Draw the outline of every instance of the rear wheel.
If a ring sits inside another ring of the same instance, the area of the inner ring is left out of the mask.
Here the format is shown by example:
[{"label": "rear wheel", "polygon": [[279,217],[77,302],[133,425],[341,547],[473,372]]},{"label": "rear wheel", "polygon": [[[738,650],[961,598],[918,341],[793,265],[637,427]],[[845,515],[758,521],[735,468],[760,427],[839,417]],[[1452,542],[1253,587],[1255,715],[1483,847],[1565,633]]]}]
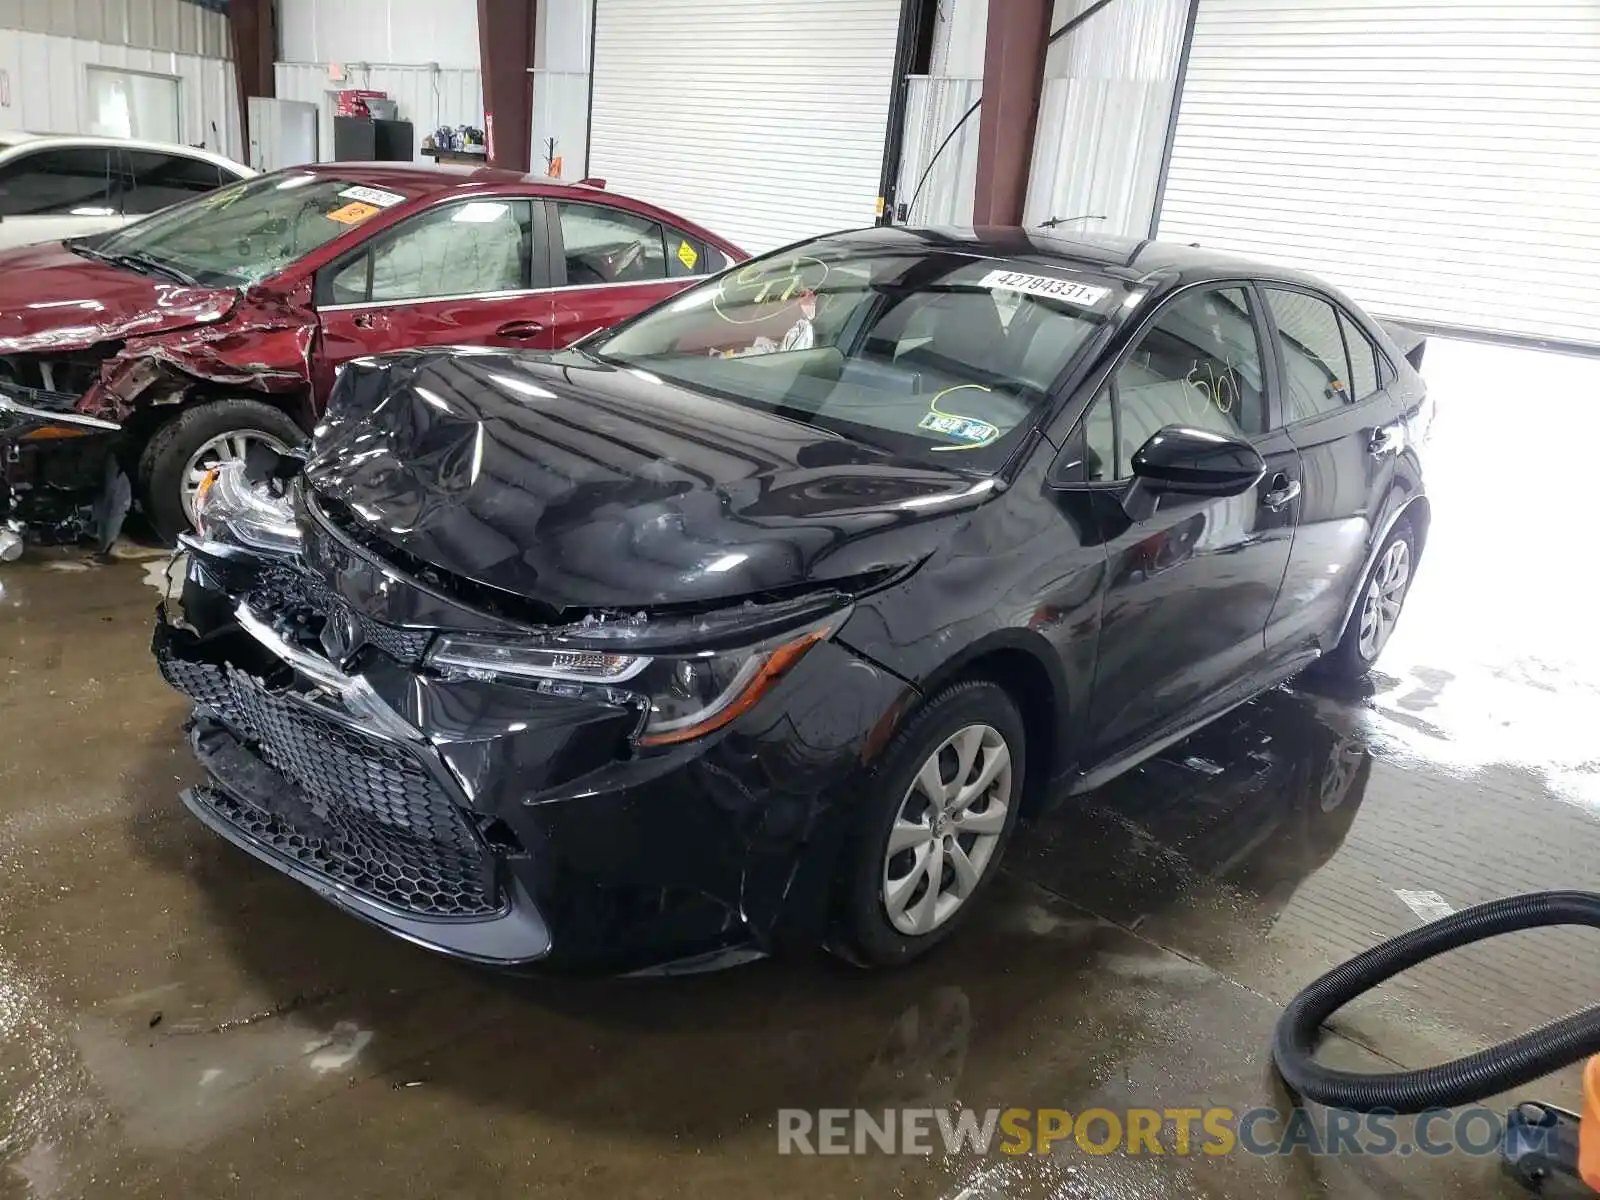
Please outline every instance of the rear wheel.
[{"label": "rear wheel", "polygon": [[870,782],[871,794],[841,876],[835,945],[843,954],[864,966],[894,965],[918,958],[948,937],[968,915],[976,897],[992,880],[1017,819],[1024,779],[1025,733],[1017,708],[1003,688],[986,680],[957,683],[934,697],[903,729]]},{"label": "rear wheel", "polygon": [[1367,674],[1392,636],[1408,592],[1416,559],[1415,540],[1409,519],[1401,518],[1391,531],[1363,583],[1360,597],[1337,647],[1321,661],[1326,674],[1345,679],[1355,679]]},{"label": "rear wheel", "polygon": [[175,542],[178,534],[193,527],[193,500],[205,472],[225,461],[242,460],[253,443],[281,452],[306,440],[298,424],[282,411],[258,400],[226,399],[189,407],[159,428],[146,444],[139,465],[139,493],[143,508],[157,536],[167,544]]}]

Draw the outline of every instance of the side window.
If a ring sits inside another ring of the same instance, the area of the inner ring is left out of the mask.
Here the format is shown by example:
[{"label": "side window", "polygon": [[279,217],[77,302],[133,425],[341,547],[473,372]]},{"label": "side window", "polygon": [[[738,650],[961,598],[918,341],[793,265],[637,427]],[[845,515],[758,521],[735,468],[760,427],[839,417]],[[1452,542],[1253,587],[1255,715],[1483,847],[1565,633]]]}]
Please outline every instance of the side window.
[{"label": "side window", "polygon": [[83,148],[39,151],[13,162],[0,175],[0,216],[9,217],[44,215],[106,216],[117,214],[111,186],[112,168],[110,153],[104,149]]},{"label": "side window", "polygon": [[1365,400],[1378,391],[1381,385],[1377,364],[1377,352],[1373,343],[1344,312],[1340,311],[1338,315],[1348,354],[1351,369],[1350,388],[1353,400],[1358,402]]},{"label": "side window", "polygon": [[1337,410],[1350,401],[1350,371],[1336,310],[1330,302],[1307,293],[1267,287],[1265,291],[1277,328],[1278,346],[1283,359],[1286,384],[1284,399],[1284,423],[1292,423]]},{"label": "side window", "polygon": [[412,218],[378,239],[370,251],[339,269],[328,285],[333,304],[425,299],[523,290],[529,287],[532,212],[530,201],[479,199],[433,209]]},{"label": "side window", "polygon": [[599,205],[562,202],[557,205],[565,258],[568,285],[592,285],[660,280],[669,277],[663,230],[660,224],[629,213]]},{"label": "side window", "polygon": [[1082,420],[1084,464],[1084,479],[1092,483],[1110,482],[1124,478],[1123,470],[1126,466],[1126,460],[1119,463],[1117,454],[1116,421],[1111,387],[1107,387],[1092,401]]},{"label": "side window", "polygon": [[704,275],[711,272],[707,248],[703,242],[668,227],[665,231],[666,247],[666,265],[668,276],[674,278]]},{"label": "side window", "polygon": [[1257,435],[1266,430],[1266,405],[1261,354],[1247,291],[1237,286],[1186,294],[1167,306],[1117,370],[1113,380],[1119,419],[1117,462],[1123,470],[1141,445],[1163,427],[1176,424],[1208,430],[1232,437]]},{"label": "side window", "polygon": [[129,215],[145,215],[212,190],[233,179],[223,175],[217,166],[207,161],[157,152],[129,150],[125,154],[126,169],[123,173],[123,211]]},{"label": "side window", "polygon": [[702,266],[702,273],[707,275],[716,274],[728,268],[731,264],[731,260],[719,249],[710,245],[704,245],[705,256]]}]

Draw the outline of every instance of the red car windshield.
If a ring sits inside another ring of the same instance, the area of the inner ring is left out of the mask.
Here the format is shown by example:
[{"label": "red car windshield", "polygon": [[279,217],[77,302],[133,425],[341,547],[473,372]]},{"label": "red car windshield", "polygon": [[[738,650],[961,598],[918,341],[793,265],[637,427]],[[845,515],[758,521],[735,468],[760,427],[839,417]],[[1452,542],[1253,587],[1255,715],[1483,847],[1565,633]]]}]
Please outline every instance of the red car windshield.
[{"label": "red car windshield", "polygon": [[308,253],[412,197],[395,190],[362,185],[350,180],[302,172],[267,176],[223,188],[161,212],[93,243],[96,252],[108,256],[133,255],[176,270],[206,286],[249,286],[276,273]]}]

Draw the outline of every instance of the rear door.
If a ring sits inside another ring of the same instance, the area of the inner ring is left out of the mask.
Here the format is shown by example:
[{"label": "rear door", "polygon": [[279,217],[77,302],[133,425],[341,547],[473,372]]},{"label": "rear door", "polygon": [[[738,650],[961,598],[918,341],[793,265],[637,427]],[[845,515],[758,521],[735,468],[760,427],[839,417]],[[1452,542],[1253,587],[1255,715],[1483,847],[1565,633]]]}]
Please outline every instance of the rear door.
[{"label": "rear door", "polygon": [[316,297],[321,335],[315,366],[317,398],[324,402],[336,367],[352,358],[411,347],[447,345],[538,347],[547,339],[551,315],[547,257],[544,251],[544,205],[521,196],[477,196],[432,207],[380,232],[317,273]]},{"label": "rear door", "polygon": [[702,241],[650,218],[602,202],[558,200],[549,204],[554,291],[553,324],[545,346],[554,350],[636,314],[728,263],[724,254]]},{"label": "rear door", "polygon": [[1392,481],[1400,442],[1400,408],[1383,384],[1382,361],[1374,345],[1330,297],[1308,288],[1264,282],[1260,288],[1274,331],[1274,343],[1280,365],[1283,420],[1302,461],[1301,515],[1289,568],[1268,632],[1275,654],[1290,656],[1314,648],[1329,649],[1338,636],[1349,597],[1358,585],[1376,529],[1375,522]]},{"label": "rear door", "polygon": [[[1299,455],[1283,430],[1274,428],[1270,357],[1262,343],[1267,327],[1248,283],[1231,283],[1186,290],[1162,308],[1086,412],[1063,455],[1081,458],[1087,485],[1107,493],[1096,508],[1109,562],[1085,756],[1100,762],[1121,757],[1160,733],[1211,711],[1265,672],[1265,630],[1279,593],[1294,536]],[[1268,469],[1256,487],[1236,498],[1164,495],[1150,517],[1130,521],[1122,507],[1134,453],[1157,431],[1177,424],[1247,440],[1261,453]]]},{"label": "rear door", "polygon": [[0,166],[0,249],[98,233],[121,224],[113,151],[105,147],[83,146],[18,150]]}]

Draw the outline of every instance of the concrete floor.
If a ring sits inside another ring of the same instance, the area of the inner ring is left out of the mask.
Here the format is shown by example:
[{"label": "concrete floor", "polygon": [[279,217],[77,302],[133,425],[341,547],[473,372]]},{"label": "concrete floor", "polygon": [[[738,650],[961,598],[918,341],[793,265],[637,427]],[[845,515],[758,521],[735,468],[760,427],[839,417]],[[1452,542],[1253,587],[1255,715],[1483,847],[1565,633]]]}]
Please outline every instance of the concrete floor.
[{"label": "concrete floor", "polygon": [[[211,836],[180,810],[175,791],[196,775],[178,735],[184,706],[157,679],[145,652],[152,593],[145,565],[36,558],[0,572],[0,1196],[697,1196],[1409,1197],[1514,1196],[1490,1158],[1090,1158],[1072,1148],[1047,1157],[779,1157],[777,1108],[940,1106],[1182,1107],[1280,1105],[1265,1052],[1279,1006],[1328,965],[1419,921],[1397,892],[1434,891],[1456,908],[1522,889],[1593,886],[1600,857],[1600,656],[1583,549],[1587,467],[1563,468],[1561,449],[1600,444],[1600,362],[1435,342],[1427,372],[1444,409],[1430,466],[1436,528],[1402,625],[1369,696],[1349,701],[1283,688],[1024,835],[982,918],[944,952],[899,974],[865,975],[821,957],[670,981],[509,981],[453,966],[362,926]],[[1563,930],[1500,943],[1415,972],[1341,1017],[1333,1058],[1419,1065],[1448,1058],[1593,1001],[1600,988],[1600,961],[1581,935]],[[1575,1071],[1521,1093],[1575,1105]]]}]

